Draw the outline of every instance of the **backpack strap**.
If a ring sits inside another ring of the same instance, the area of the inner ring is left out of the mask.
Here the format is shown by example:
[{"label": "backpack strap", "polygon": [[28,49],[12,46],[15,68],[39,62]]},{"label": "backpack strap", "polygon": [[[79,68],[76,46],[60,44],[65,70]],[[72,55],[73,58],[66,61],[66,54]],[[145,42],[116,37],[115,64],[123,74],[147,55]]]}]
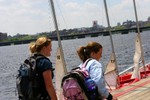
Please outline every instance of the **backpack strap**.
[{"label": "backpack strap", "polygon": [[37,60],[43,58],[50,60],[48,58],[40,54],[33,54],[33,56],[32,54],[30,58],[32,58],[32,57]]},{"label": "backpack strap", "polygon": [[92,60],[92,58],[87,59],[83,64],[82,64],[80,72],[81,71],[83,72],[81,73],[85,76],[83,77],[89,77],[89,73],[86,68],[87,65],[90,60]]},{"label": "backpack strap", "polygon": [[[48,58],[40,54],[33,54],[25,60],[24,63],[29,65],[32,72],[32,70],[35,70],[37,64],[37,60],[44,59],[50,60]],[[53,68],[53,70],[54,70],[54,69]]]},{"label": "backpack strap", "polygon": [[90,60],[92,60],[92,58],[90,58],[86,60],[81,67],[82,68],[86,68],[87,65]]}]

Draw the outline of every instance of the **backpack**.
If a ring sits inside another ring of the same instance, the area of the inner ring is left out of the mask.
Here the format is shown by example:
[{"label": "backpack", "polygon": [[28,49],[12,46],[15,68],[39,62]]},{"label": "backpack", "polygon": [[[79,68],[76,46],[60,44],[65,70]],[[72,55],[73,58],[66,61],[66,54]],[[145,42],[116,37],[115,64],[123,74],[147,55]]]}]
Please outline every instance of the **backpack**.
[{"label": "backpack", "polygon": [[[62,81],[61,86],[63,90],[63,94],[65,98],[65,100],[85,100],[86,96],[84,92],[83,88],[85,88],[84,83],[83,85],[84,81],[84,80],[82,76],[79,75],[81,74],[77,73],[79,72],[73,71],[69,73],[68,73],[63,77]],[[80,85],[79,83],[80,81]],[[82,86],[84,87],[81,87]]]},{"label": "backpack", "polygon": [[32,55],[32,56],[26,59],[25,60],[20,66],[18,72],[17,76],[16,77],[16,85],[18,93],[18,96],[19,100],[38,100],[39,97],[40,99],[40,93],[38,91],[40,88],[38,84],[37,79],[38,75],[35,68],[36,68],[36,62],[38,59],[47,58],[41,55],[37,56]]},{"label": "backpack", "polygon": [[85,68],[87,64],[91,59],[88,59],[83,65],[81,68],[78,67],[74,69],[72,69],[72,71],[68,73],[64,76],[62,80],[61,87],[62,87],[64,96],[66,100],[102,100],[101,96],[99,95],[97,87],[95,83],[91,78],[88,72]]}]

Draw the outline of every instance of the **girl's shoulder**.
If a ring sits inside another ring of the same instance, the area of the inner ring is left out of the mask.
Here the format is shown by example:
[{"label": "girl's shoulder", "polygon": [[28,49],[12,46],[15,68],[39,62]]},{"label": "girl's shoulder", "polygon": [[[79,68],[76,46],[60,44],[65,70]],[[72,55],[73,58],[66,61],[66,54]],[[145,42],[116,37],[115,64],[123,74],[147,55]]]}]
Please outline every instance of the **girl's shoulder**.
[{"label": "girl's shoulder", "polygon": [[90,58],[90,61],[87,63],[90,65],[95,65],[96,64],[101,65],[101,63],[95,59]]},{"label": "girl's shoulder", "polygon": [[[94,66],[102,67],[102,65],[99,61],[95,60],[97,59],[89,58],[89,60],[86,65],[86,69],[89,69],[89,67]],[[80,68],[82,67],[84,63],[82,63],[77,67],[81,67]]]},{"label": "girl's shoulder", "polygon": [[87,70],[91,69],[92,68],[102,68],[102,66],[100,62],[95,59],[91,59],[87,64],[86,66]]}]

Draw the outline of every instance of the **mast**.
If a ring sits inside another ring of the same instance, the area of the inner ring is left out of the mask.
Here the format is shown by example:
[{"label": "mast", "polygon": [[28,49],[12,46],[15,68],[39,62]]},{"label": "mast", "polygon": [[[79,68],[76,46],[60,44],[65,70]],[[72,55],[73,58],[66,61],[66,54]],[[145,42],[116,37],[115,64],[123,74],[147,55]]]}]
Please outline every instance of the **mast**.
[{"label": "mast", "polygon": [[[63,66],[67,65],[65,63],[64,55],[62,47],[62,45],[59,32],[57,22],[55,11],[54,6],[53,0],[49,0],[51,5],[52,13],[54,22],[57,35],[58,41],[58,45],[60,49],[60,55],[62,58]],[[66,67],[65,66],[64,68],[65,74],[67,71]]]},{"label": "mast", "polygon": [[[141,52],[141,59],[143,64],[145,75],[146,76],[147,76],[146,73],[145,64],[143,51],[141,39],[140,32],[139,24],[138,20],[138,16],[137,13],[135,0],[133,0],[134,9],[136,21],[136,25],[138,34],[139,41]],[[138,61],[138,63],[139,63],[139,62]]]},{"label": "mast", "polygon": [[[110,38],[111,45],[112,51],[111,57],[112,55],[111,59],[112,57],[111,62],[113,62],[114,62],[115,66],[114,64],[115,68],[115,71],[118,77],[119,75],[118,70],[116,57],[115,54],[114,46],[112,37],[111,28],[110,24],[109,17],[108,13],[106,0],[104,0],[104,3],[106,15],[108,27]],[[120,80],[116,79],[117,81],[117,85],[119,85],[119,82],[118,81]],[[112,61],[112,60],[113,60],[114,61]],[[117,86],[116,85],[116,87],[117,87]]]}]

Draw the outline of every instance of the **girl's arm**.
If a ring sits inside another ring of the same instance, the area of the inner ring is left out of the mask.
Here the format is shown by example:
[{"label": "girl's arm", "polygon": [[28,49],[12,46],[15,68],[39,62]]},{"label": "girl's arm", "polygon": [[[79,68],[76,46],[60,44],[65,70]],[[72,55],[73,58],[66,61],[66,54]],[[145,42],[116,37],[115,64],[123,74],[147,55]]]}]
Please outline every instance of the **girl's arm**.
[{"label": "girl's arm", "polygon": [[52,74],[51,70],[46,70],[48,71],[44,71],[43,74],[45,84],[46,88],[46,89],[48,93],[51,98],[51,100],[57,100],[56,92],[55,91],[52,81]]}]

